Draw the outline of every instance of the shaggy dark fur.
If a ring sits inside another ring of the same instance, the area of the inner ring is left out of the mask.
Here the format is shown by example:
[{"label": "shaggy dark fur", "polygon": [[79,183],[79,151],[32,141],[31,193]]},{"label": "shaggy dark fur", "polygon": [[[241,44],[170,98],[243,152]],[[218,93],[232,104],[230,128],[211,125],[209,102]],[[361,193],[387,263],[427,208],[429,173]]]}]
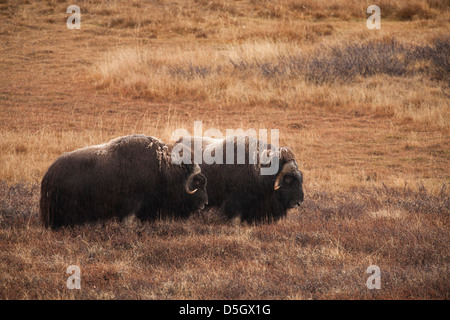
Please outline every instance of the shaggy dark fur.
[{"label": "shaggy dark fur", "polygon": [[[58,228],[62,226],[81,224],[91,221],[104,220],[116,217],[120,220],[133,213],[141,220],[153,220],[159,218],[187,218],[191,212],[202,208],[207,204],[206,179],[196,164],[185,164],[177,165],[172,163],[170,153],[172,147],[155,138],[142,135],[132,135],[115,139],[105,144],[81,149],[61,155],[49,168],[41,182],[40,216],[45,227]],[[187,192],[197,189],[192,195]]]},{"label": "shaggy dark fur", "polygon": [[[202,143],[202,148],[214,156],[213,146],[219,144],[223,151],[223,164],[205,164],[204,160],[200,165],[202,172],[208,179],[207,193],[210,206],[220,207],[228,218],[240,217],[244,221],[249,223],[270,222],[276,221],[285,216],[289,208],[298,207],[303,200],[304,195],[302,187],[303,179],[302,173],[298,169],[293,153],[287,148],[278,149],[279,166],[276,175],[261,175],[260,168],[268,165],[262,164],[258,156],[257,165],[249,163],[249,142],[252,138],[255,143],[255,138],[243,137],[233,137],[221,140],[197,137],[189,138],[183,137],[178,142],[190,147],[194,153],[194,141],[200,139]],[[226,142],[232,138],[234,142],[234,150],[235,164],[226,164]],[[245,144],[246,156],[245,164],[236,164],[236,158],[238,145]],[[275,190],[274,186],[278,179],[279,188]],[[268,143],[267,148],[272,147]]]}]

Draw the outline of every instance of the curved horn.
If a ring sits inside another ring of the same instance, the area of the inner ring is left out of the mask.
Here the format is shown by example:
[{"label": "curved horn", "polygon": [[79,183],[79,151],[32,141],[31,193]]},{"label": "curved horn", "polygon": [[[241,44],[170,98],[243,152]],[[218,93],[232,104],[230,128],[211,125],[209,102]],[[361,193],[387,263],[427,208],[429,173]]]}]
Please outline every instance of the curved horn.
[{"label": "curved horn", "polygon": [[191,190],[190,191],[189,186],[194,176],[201,172],[201,170],[198,164],[194,164],[194,169],[193,171],[189,176],[186,181],[185,186],[185,191],[189,194],[194,194],[198,189]]},{"label": "curved horn", "polygon": [[283,167],[283,168],[277,178],[274,185],[274,190],[278,190],[281,186],[281,181],[284,175],[289,172],[295,172],[297,169],[297,167],[294,161],[290,161],[292,162],[286,163]]},{"label": "curved horn", "polygon": [[191,191],[187,188],[186,187],[186,192],[189,194],[193,194],[199,189],[195,189]]}]

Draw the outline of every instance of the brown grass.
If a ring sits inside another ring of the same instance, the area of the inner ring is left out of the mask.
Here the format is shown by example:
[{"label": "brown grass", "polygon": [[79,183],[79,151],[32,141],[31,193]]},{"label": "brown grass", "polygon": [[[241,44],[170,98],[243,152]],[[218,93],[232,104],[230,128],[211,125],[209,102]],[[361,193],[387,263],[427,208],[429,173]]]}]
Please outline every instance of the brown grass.
[{"label": "brown grass", "polygon": [[[381,1],[382,30],[365,29],[367,1],[159,1],[149,3],[140,1],[81,1],[82,30],[66,30],[67,3],[56,1],[3,1],[0,5],[0,70],[0,295],[0,299],[172,299],[176,298],[259,299],[448,299],[449,205],[450,158],[448,73],[446,55],[436,54],[436,40],[448,37],[449,8],[440,1]],[[39,183],[47,167],[62,153],[88,145],[101,143],[117,136],[134,133],[154,135],[169,143],[173,129],[186,128],[192,132],[194,120],[203,120],[203,129],[280,129],[281,144],[293,148],[305,178],[306,201],[300,209],[291,211],[286,219],[277,224],[253,227],[225,222],[213,212],[205,212],[187,221],[162,221],[152,224],[111,222],[52,232],[43,229],[37,222]],[[394,42],[409,48],[394,55],[403,63],[406,51],[422,56],[396,76],[386,71],[394,60],[384,60],[384,67],[372,74],[324,73],[323,81],[313,81],[328,62],[331,69],[340,70],[333,52],[356,46]],[[66,289],[66,268],[77,263],[82,271],[82,290],[74,291]],[[374,263],[381,268],[382,290],[367,290],[365,269]],[[304,57],[310,71],[281,68],[292,57]],[[319,68],[310,67],[316,57]]]},{"label": "brown grass", "polygon": [[[421,65],[431,63],[432,59],[416,58],[414,52],[423,50],[423,47],[403,47],[395,42],[359,44],[349,44],[330,48],[334,52],[338,51],[339,55],[330,53],[322,58],[317,59],[327,48],[320,47],[305,56],[297,45],[291,43],[264,41],[233,45],[220,49],[201,46],[193,49],[177,48],[146,49],[141,47],[122,49],[117,52],[107,53],[105,59],[100,61],[95,68],[99,88],[107,87],[109,92],[118,91],[126,95],[148,98],[152,101],[172,101],[195,100],[225,107],[236,105],[267,107],[283,106],[293,110],[304,109],[311,105],[319,105],[328,109],[345,106],[348,111],[361,111],[362,107],[380,115],[391,115],[401,120],[411,120],[436,127],[448,128],[448,99],[444,90],[438,91],[432,88],[438,83],[430,79],[435,73],[427,75]],[[349,66],[356,64],[356,58],[362,63],[349,72]],[[386,50],[393,50],[391,55],[385,54]],[[450,39],[444,41],[450,48]],[[445,77],[450,77],[447,70]]]},{"label": "brown grass", "polygon": [[[37,204],[38,186],[15,185],[9,187],[2,183],[0,187],[4,196],[0,203],[2,215],[0,237],[2,241],[0,270],[2,274],[0,298],[5,299],[194,299],[437,299],[448,298],[448,253],[450,248],[448,238],[448,213],[450,202],[446,189],[434,197],[426,189],[416,192],[408,188],[398,191],[388,188],[355,190],[349,193],[338,194],[309,190],[309,196],[300,211],[294,210],[287,219],[277,224],[254,227],[233,225],[221,220],[214,212],[206,212],[187,221],[162,221],[150,224],[142,224],[131,219],[125,223],[112,222],[63,230],[56,232],[43,230],[37,219]],[[82,289],[71,291],[65,287],[67,265],[78,264],[81,269]],[[371,291],[366,288],[367,267],[374,264],[381,267],[382,289]]]}]

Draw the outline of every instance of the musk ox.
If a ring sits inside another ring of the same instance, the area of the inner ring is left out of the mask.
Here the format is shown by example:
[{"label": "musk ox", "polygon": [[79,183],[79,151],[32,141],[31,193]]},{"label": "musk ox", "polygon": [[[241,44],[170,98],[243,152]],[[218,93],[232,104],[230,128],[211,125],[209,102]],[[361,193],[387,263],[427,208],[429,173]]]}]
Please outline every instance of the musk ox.
[{"label": "musk ox", "polygon": [[[201,169],[208,181],[207,189],[209,206],[220,207],[221,211],[230,219],[238,217],[243,221],[250,223],[271,222],[276,221],[285,216],[289,208],[298,207],[303,200],[304,196],[302,187],[303,179],[302,173],[298,168],[294,155],[289,148],[276,148],[255,138],[244,136],[234,136],[223,139],[216,139],[201,137],[183,137],[177,141],[193,156],[195,152],[195,146],[201,146],[203,158],[200,164]],[[261,170],[270,166],[275,161],[278,165],[272,175],[262,175]],[[227,158],[227,145],[233,146],[228,150],[235,150],[229,159],[235,160],[230,164]],[[242,161],[242,151],[240,163],[238,159],[238,150],[245,150],[245,161]],[[249,146],[260,146],[257,151]],[[209,162],[204,160],[206,156],[210,157]],[[263,153],[268,160],[263,161]],[[211,158],[215,158],[216,162],[211,162]],[[217,159],[221,160],[219,165]],[[249,160],[253,157],[254,161]]]},{"label": "musk ox", "polygon": [[159,218],[187,218],[191,212],[202,208],[207,204],[206,179],[197,164],[174,164],[170,155],[171,145],[167,145],[157,138],[143,135],[131,135],[117,138],[101,145],[87,147],[63,154],[49,168],[45,174],[41,184],[40,217],[45,227],[57,228],[70,225],[82,224],[91,221],[104,220],[115,217],[120,220],[133,213],[141,220],[153,220]]}]

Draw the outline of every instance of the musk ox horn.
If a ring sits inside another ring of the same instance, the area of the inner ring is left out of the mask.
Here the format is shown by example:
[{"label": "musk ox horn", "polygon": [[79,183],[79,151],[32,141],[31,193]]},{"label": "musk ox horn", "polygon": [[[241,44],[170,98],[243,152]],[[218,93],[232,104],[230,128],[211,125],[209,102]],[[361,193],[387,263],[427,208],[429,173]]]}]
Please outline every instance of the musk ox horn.
[{"label": "musk ox horn", "polygon": [[196,175],[201,172],[201,170],[198,164],[194,164],[194,169],[193,171],[189,176],[187,180],[185,185],[185,189],[188,194],[193,194],[199,189],[190,190],[189,187],[191,182],[195,175]]},{"label": "musk ox horn", "polygon": [[289,172],[295,172],[297,169],[297,167],[294,161],[291,161],[283,166],[283,168],[277,178],[274,185],[274,190],[278,190],[281,186],[281,181],[284,175]]},{"label": "musk ox horn", "polygon": [[188,194],[193,194],[199,189],[195,189],[191,191],[187,190],[186,190]]}]

